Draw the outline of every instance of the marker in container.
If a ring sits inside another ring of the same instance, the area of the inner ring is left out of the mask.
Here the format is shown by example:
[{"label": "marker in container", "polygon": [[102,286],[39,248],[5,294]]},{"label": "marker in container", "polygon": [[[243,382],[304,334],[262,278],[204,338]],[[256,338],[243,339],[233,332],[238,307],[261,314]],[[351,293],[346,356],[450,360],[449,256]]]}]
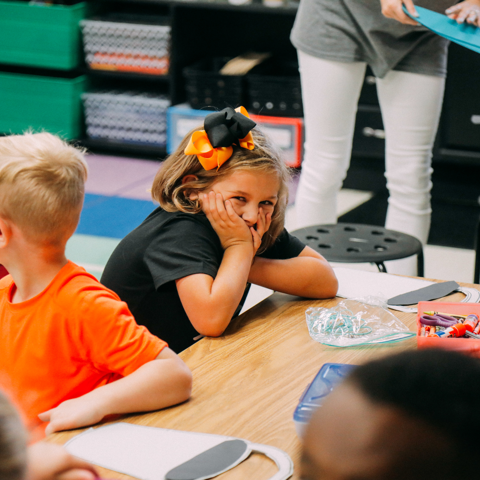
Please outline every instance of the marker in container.
[{"label": "marker in container", "polygon": [[473,333],[477,335],[478,334],[480,334],[480,322],[479,322],[473,332]]},{"label": "marker in container", "polygon": [[453,336],[448,333],[450,332],[445,331],[441,331],[443,332],[433,333],[428,335],[428,337],[433,338],[431,337],[440,338],[445,338]]},{"label": "marker in container", "polygon": [[[467,316],[464,322],[464,326],[465,324],[470,332],[473,332],[479,323],[479,319],[477,315],[473,314],[471,314]],[[469,326],[472,328],[468,328]]]},{"label": "marker in container", "polygon": [[441,332],[433,333],[435,334],[430,334],[429,337],[437,337],[441,338],[456,337],[461,337],[465,335],[467,331],[471,331],[469,325],[461,324],[461,323],[452,326],[448,328]]}]

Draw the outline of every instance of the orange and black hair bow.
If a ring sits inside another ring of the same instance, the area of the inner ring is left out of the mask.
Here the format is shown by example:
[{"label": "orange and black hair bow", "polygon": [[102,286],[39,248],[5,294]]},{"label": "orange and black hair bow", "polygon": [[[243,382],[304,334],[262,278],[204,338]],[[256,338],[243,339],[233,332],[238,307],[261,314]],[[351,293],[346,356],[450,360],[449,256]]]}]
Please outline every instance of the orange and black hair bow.
[{"label": "orange and black hair bow", "polygon": [[184,151],[185,155],[196,155],[205,170],[217,169],[230,158],[233,152],[233,143],[245,149],[253,150],[254,144],[251,131],[257,124],[250,119],[245,107],[240,107],[235,109],[228,107],[220,111],[210,114],[205,117],[204,124],[204,130],[194,132],[192,135],[188,144]]}]

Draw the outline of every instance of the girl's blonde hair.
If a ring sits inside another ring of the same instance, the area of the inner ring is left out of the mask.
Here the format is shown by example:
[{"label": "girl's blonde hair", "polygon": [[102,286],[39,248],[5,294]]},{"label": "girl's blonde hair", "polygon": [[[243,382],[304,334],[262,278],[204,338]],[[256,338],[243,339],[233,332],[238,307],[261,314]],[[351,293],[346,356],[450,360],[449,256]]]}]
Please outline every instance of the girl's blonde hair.
[{"label": "girl's blonde hair", "polygon": [[0,480],[22,480],[26,477],[27,461],[27,453],[26,449],[27,439],[26,432],[18,414],[15,409],[5,396],[0,391]]},{"label": "girl's blonde hair", "polygon": [[[193,132],[204,129],[199,127],[190,132],[183,140],[175,152],[170,155],[156,175],[152,187],[152,197],[166,211],[171,212],[180,211],[186,213],[196,214],[202,211],[199,199],[191,200],[190,195],[195,192],[208,191],[213,184],[239,171],[257,172],[276,176],[279,182],[278,202],[275,206],[270,227],[263,237],[261,246],[257,253],[262,253],[273,244],[284,228],[285,212],[288,201],[288,181],[290,177],[289,170],[278,151],[261,131],[255,128],[251,131],[255,145],[253,151],[234,146],[232,156],[219,169],[205,170],[200,163],[196,155],[185,155],[184,151]],[[182,183],[183,178],[188,175],[194,175],[196,179]]]}]

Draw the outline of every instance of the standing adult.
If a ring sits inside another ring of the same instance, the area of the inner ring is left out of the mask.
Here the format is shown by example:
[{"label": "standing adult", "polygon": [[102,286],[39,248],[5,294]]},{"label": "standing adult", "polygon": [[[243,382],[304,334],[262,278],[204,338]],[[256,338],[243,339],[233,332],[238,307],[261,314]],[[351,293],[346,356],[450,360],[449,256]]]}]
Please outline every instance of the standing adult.
[{"label": "standing adult", "polygon": [[[302,86],[306,135],[305,154],[296,201],[296,216],[297,228],[317,224],[336,223],[337,196],[349,166],[357,105],[367,65],[371,67],[377,79],[377,89],[386,135],[386,176],[389,193],[386,228],[410,234],[426,243],[430,227],[431,213],[430,197],[432,148],[438,125],[444,90],[448,41],[421,26],[402,11],[404,5],[413,16],[418,15],[412,0],[301,0],[298,12],[290,38],[298,53]],[[448,9],[447,14],[459,22],[477,23],[479,19],[480,0],[468,0]],[[417,5],[442,13],[455,0],[418,0]],[[394,262],[388,270],[396,273],[415,274],[413,258]]]}]

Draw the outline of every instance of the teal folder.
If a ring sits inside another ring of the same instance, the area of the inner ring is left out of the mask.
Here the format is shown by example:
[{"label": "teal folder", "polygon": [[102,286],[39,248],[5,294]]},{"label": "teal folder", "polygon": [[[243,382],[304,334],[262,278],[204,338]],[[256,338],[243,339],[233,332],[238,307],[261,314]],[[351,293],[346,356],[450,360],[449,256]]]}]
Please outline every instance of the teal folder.
[{"label": "teal folder", "polygon": [[419,23],[439,35],[478,53],[480,53],[480,28],[467,23],[458,24],[455,20],[449,18],[445,15],[426,9],[422,7],[416,6],[419,17],[414,17],[408,13],[405,7],[403,7],[406,14]]}]

